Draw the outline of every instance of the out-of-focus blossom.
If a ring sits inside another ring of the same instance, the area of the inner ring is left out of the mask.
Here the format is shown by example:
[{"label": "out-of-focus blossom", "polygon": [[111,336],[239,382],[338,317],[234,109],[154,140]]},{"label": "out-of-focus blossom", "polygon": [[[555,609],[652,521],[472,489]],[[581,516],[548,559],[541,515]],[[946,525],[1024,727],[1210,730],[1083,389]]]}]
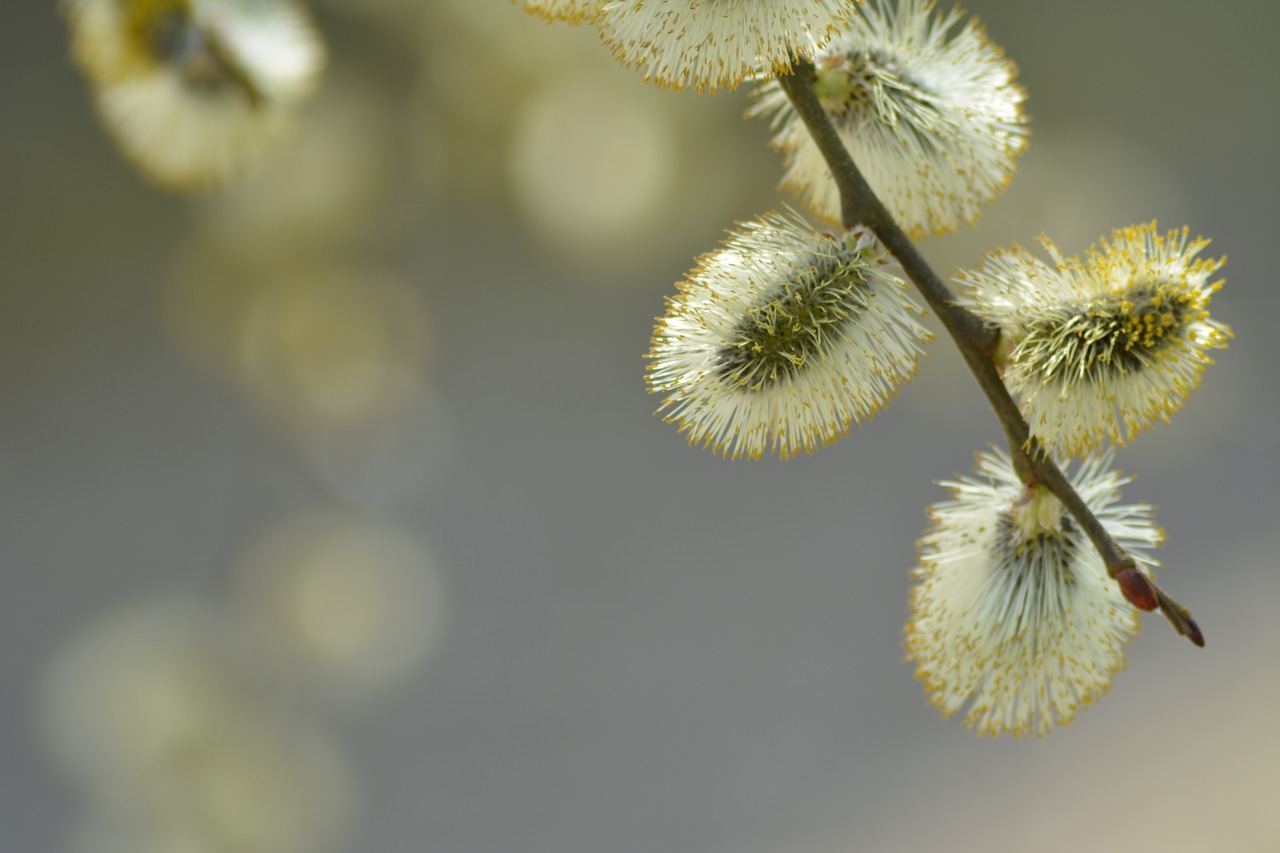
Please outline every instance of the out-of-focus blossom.
[{"label": "out-of-focus blossom", "polygon": [[325,48],[304,7],[288,0],[64,0],[63,7],[70,26],[72,56],[91,83],[98,112],[127,157],[146,175],[163,184],[180,189],[199,189],[246,176],[289,130],[300,104],[315,90],[325,59]]}]

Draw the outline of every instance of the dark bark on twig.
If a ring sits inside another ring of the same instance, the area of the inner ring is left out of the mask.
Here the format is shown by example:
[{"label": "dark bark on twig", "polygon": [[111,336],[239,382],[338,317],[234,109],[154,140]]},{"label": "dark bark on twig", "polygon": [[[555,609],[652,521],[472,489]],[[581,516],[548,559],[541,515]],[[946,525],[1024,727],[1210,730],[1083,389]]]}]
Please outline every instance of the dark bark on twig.
[{"label": "dark bark on twig", "polygon": [[[1002,425],[1017,472],[1027,485],[1041,484],[1060,500],[1091,540],[1113,578],[1136,567],[1134,559],[1124,551],[1087,506],[1056,463],[1041,449],[1003,382],[992,357],[1000,333],[974,314],[956,303],[949,288],[930,267],[908,236],[902,231],[866,181],[840,139],[814,91],[815,70],[811,62],[798,60],[791,72],[778,75],[778,81],[822,153],[840,191],[842,222],[845,228],[868,227],[896,259],[948,332]],[[1188,611],[1151,582],[1160,608],[1176,630],[1198,646],[1204,646],[1203,635]],[[1122,584],[1121,589],[1132,602],[1132,587]]]}]

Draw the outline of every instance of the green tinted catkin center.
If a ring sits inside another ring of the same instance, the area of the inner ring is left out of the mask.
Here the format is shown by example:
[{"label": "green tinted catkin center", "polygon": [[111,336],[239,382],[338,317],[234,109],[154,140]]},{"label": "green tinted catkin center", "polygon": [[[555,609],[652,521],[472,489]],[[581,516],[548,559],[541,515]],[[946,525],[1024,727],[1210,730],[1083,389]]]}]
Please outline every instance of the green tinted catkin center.
[{"label": "green tinted catkin center", "polygon": [[761,303],[750,307],[716,355],[716,371],[726,382],[747,390],[758,390],[771,383],[795,377],[808,363],[830,351],[829,341],[839,338],[868,306],[870,287],[865,275],[865,268],[857,258],[816,255],[800,266],[802,272],[769,293]]},{"label": "green tinted catkin center", "polygon": [[1196,295],[1164,283],[1139,286],[1124,294],[1095,302],[1057,318],[1042,319],[1032,324],[1019,347],[1024,355],[1034,362],[1044,378],[1050,382],[1092,377],[1107,371],[1123,374],[1139,370],[1152,362],[1164,348],[1178,340],[1190,323],[1202,319],[1206,314]]}]

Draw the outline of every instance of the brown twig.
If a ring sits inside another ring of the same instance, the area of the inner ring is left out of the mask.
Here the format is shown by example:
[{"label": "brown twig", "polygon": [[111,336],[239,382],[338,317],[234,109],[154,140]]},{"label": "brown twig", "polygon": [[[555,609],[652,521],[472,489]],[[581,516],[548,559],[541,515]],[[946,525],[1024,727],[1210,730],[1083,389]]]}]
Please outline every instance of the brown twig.
[{"label": "brown twig", "polygon": [[1090,539],[1130,603],[1148,611],[1158,606],[1178,632],[1198,646],[1205,645],[1202,633],[1186,609],[1136,571],[1135,560],[1124,551],[1093,514],[1055,462],[1040,447],[999,375],[991,354],[998,340],[998,331],[971,312],[956,304],[949,288],[930,267],[908,236],[902,231],[866,181],[840,139],[814,91],[815,70],[811,62],[801,60],[787,73],[778,75],[778,81],[822,153],[840,191],[842,223],[847,229],[866,225],[896,259],[948,332],[1002,424],[1017,473],[1026,484],[1042,484],[1061,501]]}]

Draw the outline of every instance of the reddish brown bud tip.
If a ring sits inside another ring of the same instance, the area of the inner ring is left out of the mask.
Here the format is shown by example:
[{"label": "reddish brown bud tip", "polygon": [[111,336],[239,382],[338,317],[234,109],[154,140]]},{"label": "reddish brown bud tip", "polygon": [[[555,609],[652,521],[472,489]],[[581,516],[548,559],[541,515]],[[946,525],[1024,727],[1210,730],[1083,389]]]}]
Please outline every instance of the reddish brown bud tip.
[{"label": "reddish brown bud tip", "polygon": [[[1149,612],[1158,609],[1158,600],[1155,588],[1147,577],[1135,568],[1128,567],[1120,570],[1115,577],[1120,586],[1125,598],[1138,609]],[[1191,640],[1195,642],[1194,635]]]},{"label": "reddish brown bud tip", "polygon": [[1185,620],[1188,631],[1188,638],[1198,647],[1204,648],[1205,642],[1203,635],[1196,622],[1188,616]]}]

